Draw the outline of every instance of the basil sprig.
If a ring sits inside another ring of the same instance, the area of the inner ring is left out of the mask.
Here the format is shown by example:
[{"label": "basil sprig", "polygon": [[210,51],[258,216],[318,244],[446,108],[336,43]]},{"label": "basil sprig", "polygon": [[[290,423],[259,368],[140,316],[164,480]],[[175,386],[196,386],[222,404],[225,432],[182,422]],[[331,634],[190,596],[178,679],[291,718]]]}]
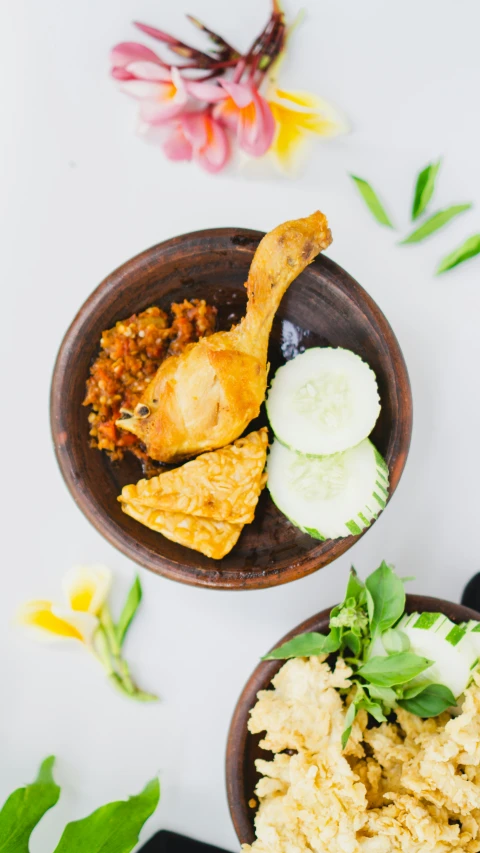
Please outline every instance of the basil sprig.
[{"label": "basil sprig", "polygon": [[422,717],[435,716],[455,703],[455,698],[449,689],[442,685],[415,682],[434,662],[410,651],[410,643],[406,634],[397,627],[405,609],[405,595],[404,582],[385,561],[363,582],[352,567],[343,602],[331,610],[328,634],[312,632],[297,636],[272,651],[262,659],[282,659],[339,653],[352,669],[351,679],[356,689],[347,711],[342,739],[343,747],[347,743],[356,716],[362,708],[381,723],[396,705]]},{"label": "basil sprig", "polygon": [[[154,812],[159,802],[160,790],[158,779],[154,778],[141,792],[125,801],[118,801],[102,807],[85,818],[67,824],[54,853],[130,853],[137,844],[140,831],[146,821]],[[34,782],[13,792],[0,810],[0,853],[29,853],[29,841],[31,834],[46,812],[56,804],[60,795],[60,789],[53,779],[54,757],[49,757],[42,763],[38,776]]]}]

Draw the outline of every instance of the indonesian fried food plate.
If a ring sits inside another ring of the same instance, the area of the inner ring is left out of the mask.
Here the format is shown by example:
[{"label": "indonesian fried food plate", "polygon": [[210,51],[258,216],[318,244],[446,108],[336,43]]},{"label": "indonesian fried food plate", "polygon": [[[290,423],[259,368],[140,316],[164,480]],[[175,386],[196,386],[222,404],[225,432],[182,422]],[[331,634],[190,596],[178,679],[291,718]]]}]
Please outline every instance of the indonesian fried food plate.
[{"label": "indonesian fried food plate", "polygon": [[118,321],[114,327],[103,332],[100,343],[101,350],[91,368],[84,405],[93,407],[89,416],[91,446],[106,451],[112,460],[121,460],[128,449],[144,462],[148,459],[140,439],[131,433],[119,429],[116,425],[122,411],[133,413],[150,381],[167,355],[180,354],[189,344],[215,332],[216,308],[206,304],[204,300],[194,300],[171,305],[171,317],[157,306],[153,306],[124,320]]},{"label": "indonesian fried food plate", "polygon": [[215,559],[220,559],[228,553],[236,543],[245,524],[252,522],[260,493],[267,479],[264,473],[268,443],[267,428],[263,428],[219,450],[206,453],[178,468],[163,473],[155,477],[124,487],[119,498],[123,511],[150,528],[160,532],[168,538],[181,544],[199,551]]}]

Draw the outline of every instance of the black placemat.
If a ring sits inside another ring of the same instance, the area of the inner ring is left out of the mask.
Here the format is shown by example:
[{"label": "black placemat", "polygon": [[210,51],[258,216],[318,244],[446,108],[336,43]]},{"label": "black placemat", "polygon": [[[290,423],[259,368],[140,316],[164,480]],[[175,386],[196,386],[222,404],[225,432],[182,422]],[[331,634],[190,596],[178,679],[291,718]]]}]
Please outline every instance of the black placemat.
[{"label": "black placemat", "polygon": [[189,838],[185,836],[166,830],[160,831],[141,848],[141,853],[230,853],[215,846]]}]

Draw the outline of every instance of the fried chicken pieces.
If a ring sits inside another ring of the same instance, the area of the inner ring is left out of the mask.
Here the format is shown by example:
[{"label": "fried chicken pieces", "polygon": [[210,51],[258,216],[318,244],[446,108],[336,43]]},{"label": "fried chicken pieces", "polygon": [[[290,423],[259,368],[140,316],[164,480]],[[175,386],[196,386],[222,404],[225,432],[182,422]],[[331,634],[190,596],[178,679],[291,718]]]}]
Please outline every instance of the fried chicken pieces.
[{"label": "fried chicken pieces", "polygon": [[162,363],[135,410],[135,415],[117,420],[117,426],[138,436],[145,446],[148,456],[158,461],[172,463],[224,446],[235,440],[258,414],[265,396],[268,370],[267,357],[268,342],[274,315],[287,288],[318,253],[330,245],[331,235],[326,218],[322,213],[317,212],[308,217],[282,224],[266,235],[261,241],[254,255],[246,285],[248,296],[247,311],[242,321],[228,332],[218,332],[187,347],[181,355],[169,357]]},{"label": "fried chicken pieces", "polygon": [[178,468],[163,473],[149,480],[141,480],[135,485],[125,485],[119,498],[123,511],[148,527],[161,533],[166,537],[215,559],[220,559],[228,553],[236,543],[245,524],[252,522],[260,493],[267,479],[264,473],[268,443],[267,428],[263,428],[222,449],[206,453]]}]

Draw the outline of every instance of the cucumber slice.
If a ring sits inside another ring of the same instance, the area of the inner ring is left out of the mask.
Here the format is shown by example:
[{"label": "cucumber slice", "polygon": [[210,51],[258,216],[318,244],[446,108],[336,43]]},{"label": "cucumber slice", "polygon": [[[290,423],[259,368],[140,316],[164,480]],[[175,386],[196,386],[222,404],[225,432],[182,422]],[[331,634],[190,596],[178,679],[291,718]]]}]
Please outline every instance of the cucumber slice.
[{"label": "cucumber slice", "polygon": [[371,433],[380,412],[378,389],[375,374],[361,358],[349,350],[340,348],[311,348],[296,357],[277,370],[267,397],[266,406],[269,420],[276,437],[288,447],[302,453],[317,455],[325,455],[341,452],[358,444]]},{"label": "cucumber slice", "polygon": [[388,497],[388,469],[383,459],[370,441],[366,439],[355,447],[344,452],[323,457],[303,455],[289,449],[277,440],[273,442],[267,461],[267,487],[276,506],[298,527],[315,538],[322,540],[360,534],[377,516],[384,507]]},{"label": "cucumber slice", "polygon": [[480,656],[480,622],[473,620],[471,620],[465,625],[469,641],[475,650],[478,659]]},{"label": "cucumber slice", "polygon": [[433,664],[414,680],[418,684],[427,682],[442,684],[450,688],[455,697],[461,696],[468,684],[471,676],[471,670],[478,660],[478,653],[475,649],[466,626],[456,624],[440,613],[415,613],[404,615],[396,627],[408,636],[411,645],[410,651],[433,660]]}]

